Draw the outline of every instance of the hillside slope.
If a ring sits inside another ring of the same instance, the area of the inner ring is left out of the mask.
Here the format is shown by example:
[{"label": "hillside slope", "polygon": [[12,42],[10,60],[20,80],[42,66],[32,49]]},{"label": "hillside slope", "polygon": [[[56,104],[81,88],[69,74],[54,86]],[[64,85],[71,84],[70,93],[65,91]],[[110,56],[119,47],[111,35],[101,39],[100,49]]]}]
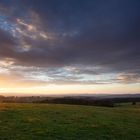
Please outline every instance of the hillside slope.
[{"label": "hillside slope", "polygon": [[136,106],[128,105],[123,105],[113,108],[100,107],[90,106],[63,105],[47,104],[26,104],[0,103],[0,139],[13,140],[31,140],[35,139],[40,140],[79,140],[77,139],[84,140],[125,140],[140,140],[140,105],[134,105]]}]

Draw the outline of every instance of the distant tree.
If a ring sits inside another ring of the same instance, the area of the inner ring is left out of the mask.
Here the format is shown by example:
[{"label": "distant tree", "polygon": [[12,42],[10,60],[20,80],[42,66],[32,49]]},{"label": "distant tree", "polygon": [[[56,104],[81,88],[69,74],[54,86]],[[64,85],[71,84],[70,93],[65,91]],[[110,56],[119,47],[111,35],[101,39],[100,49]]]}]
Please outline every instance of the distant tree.
[{"label": "distant tree", "polygon": [[136,102],[134,101],[133,100],[132,105],[136,105]]}]

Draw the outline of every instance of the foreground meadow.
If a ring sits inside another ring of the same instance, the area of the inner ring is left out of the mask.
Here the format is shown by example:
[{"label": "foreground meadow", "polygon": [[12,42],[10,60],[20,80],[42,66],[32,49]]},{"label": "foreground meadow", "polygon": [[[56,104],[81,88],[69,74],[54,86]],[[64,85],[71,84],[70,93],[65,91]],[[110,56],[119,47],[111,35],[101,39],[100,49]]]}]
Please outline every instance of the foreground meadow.
[{"label": "foreground meadow", "polygon": [[102,107],[86,106],[66,105],[44,104],[8,104],[0,103],[0,140],[140,140],[140,105],[134,105],[136,106],[128,105],[121,105],[117,107],[112,108]]}]

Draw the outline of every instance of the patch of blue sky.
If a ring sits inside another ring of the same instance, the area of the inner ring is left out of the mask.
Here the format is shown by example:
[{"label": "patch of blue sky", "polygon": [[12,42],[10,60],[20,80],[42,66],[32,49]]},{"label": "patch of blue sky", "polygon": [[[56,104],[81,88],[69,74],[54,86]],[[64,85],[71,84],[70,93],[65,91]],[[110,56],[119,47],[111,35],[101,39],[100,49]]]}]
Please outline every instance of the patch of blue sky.
[{"label": "patch of blue sky", "polygon": [[0,14],[0,29],[4,30],[4,31],[8,32],[14,36],[16,36],[16,34],[15,30],[17,26],[15,23],[10,22],[7,16]]},{"label": "patch of blue sky", "polygon": [[114,78],[115,80],[116,74],[112,74],[114,73],[110,74],[103,74],[97,75],[85,74],[81,74],[82,77],[81,80],[86,81],[90,80],[88,81],[92,80],[91,81],[93,80],[98,81],[107,81],[105,82],[112,81]]}]

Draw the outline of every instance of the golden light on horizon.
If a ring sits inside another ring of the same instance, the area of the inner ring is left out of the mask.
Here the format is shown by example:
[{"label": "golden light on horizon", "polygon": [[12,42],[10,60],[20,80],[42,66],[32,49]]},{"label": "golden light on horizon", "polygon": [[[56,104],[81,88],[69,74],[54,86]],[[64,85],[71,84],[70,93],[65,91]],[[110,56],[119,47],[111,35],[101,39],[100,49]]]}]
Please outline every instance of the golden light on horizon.
[{"label": "golden light on horizon", "polygon": [[[4,61],[0,64],[6,67],[5,68],[1,68],[0,77],[0,94],[5,95],[20,95],[18,96],[31,94],[35,95],[44,94],[42,95],[65,94],[86,94],[103,93],[107,93],[111,94],[118,93],[139,93],[140,89],[140,84],[138,83],[122,83],[122,81],[124,82],[130,78],[132,78],[129,80],[133,80],[133,76],[135,79],[135,75],[124,75],[122,74],[118,76],[119,75],[115,76],[118,78],[115,80],[121,80],[121,82],[119,83],[108,82],[108,80],[111,81],[107,78],[113,78],[111,77],[115,75],[107,75],[99,76],[94,80],[102,80],[103,82],[104,78],[107,82],[103,83],[88,82],[86,83],[80,81],[78,82],[72,81],[74,82],[68,82],[72,79],[65,81],[61,81],[61,79],[57,81],[51,81],[51,79],[45,74],[40,72],[33,72],[34,68],[31,68],[31,71],[28,72],[24,71],[28,68],[24,67],[15,67],[15,70],[12,70],[11,63],[9,62],[4,62]],[[84,76],[85,80],[91,78],[95,78],[95,75],[94,77]],[[64,72],[72,72],[68,69],[66,69]],[[77,70],[73,72],[78,72]]]},{"label": "golden light on horizon", "polygon": [[39,83],[23,83],[13,84],[11,83],[7,84],[6,80],[4,83],[0,82],[0,94],[5,95],[16,95],[20,96],[27,95],[45,95],[62,94],[94,94],[94,93],[98,94],[99,93],[104,94],[127,93],[137,93],[140,91],[140,87],[139,84],[127,85],[117,84],[99,85],[82,85],[78,84],[74,85],[63,85],[49,84],[39,85]]}]

